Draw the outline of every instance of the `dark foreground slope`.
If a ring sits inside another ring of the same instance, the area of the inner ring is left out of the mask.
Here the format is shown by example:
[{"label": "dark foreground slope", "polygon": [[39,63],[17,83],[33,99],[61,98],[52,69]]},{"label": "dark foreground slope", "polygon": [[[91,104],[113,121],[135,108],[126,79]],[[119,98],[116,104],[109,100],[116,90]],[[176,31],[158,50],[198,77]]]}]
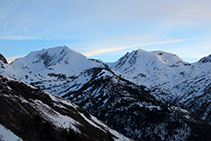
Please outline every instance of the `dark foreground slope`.
[{"label": "dark foreground slope", "polygon": [[[177,107],[169,105],[163,104],[155,99],[144,86],[138,86],[120,77],[108,69],[94,68],[84,72],[88,74],[79,75],[82,76],[92,76],[92,78],[86,83],[78,89],[76,91],[72,91],[62,97],[70,99],[82,107],[87,110],[113,128],[119,131],[125,135],[137,140],[210,140],[211,138],[210,134],[211,129],[209,125],[204,124],[204,123],[193,118],[189,112],[184,109]],[[76,84],[69,89],[76,89],[73,87],[78,87]]]},{"label": "dark foreground slope", "polygon": [[0,74],[0,124],[9,129],[13,132],[18,136],[24,140],[37,141],[49,141],[84,140],[112,140],[116,139],[119,140],[129,140],[117,132],[109,128],[94,117],[69,101],[58,98],[49,94],[44,93],[39,90],[26,85],[23,83],[17,81],[9,80]]}]

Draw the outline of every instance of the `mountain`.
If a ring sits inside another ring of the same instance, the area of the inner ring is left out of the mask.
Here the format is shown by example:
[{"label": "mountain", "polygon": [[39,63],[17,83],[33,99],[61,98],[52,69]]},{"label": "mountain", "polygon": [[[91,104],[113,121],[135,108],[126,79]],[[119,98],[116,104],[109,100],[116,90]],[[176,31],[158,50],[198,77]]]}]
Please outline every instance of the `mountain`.
[{"label": "mountain", "polygon": [[169,95],[167,94],[166,96],[165,92],[169,92],[174,85],[179,82],[183,79],[186,79],[195,74],[196,71],[192,71],[195,70],[200,70],[196,67],[190,64],[183,61],[177,56],[173,54],[159,51],[148,52],[143,50],[139,49],[127,54],[120,58],[117,62],[108,64],[110,65],[108,66],[117,73],[127,79],[139,85],[141,85],[139,84],[145,85],[152,90],[157,89],[155,90],[162,89],[163,93],[158,93],[160,94],[154,93],[156,97],[163,100],[164,101],[169,100]]},{"label": "mountain", "polygon": [[80,77],[91,76],[87,82],[81,86],[82,85],[73,85],[66,89],[72,90],[62,97],[72,100],[75,104],[76,103],[81,107],[89,111],[94,115],[103,121],[108,125],[127,136],[132,138],[136,140],[173,140],[199,140],[205,137],[204,140],[209,140],[210,136],[206,134],[206,136],[202,135],[202,131],[208,133],[211,129],[211,127],[193,118],[189,112],[184,109],[171,105],[167,105],[160,102],[153,97],[145,86],[139,86],[115,74],[112,70],[100,68],[93,68],[86,72],[87,74],[80,75]]},{"label": "mountain", "polygon": [[[116,62],[106,64],[98,60],[88,59],[84,56],[66,47],[58,47],[45,50],[33,52],[23,58],[18,59],[4,68],[2,73],[11,77],[29,84],[46,92],[71,100],[78,105],[123,134],[136,140],[146,140],[150,139],[159,140],[210,140],[209,134],[211,122],[211,94],[211,64],[209,61],[209,56],[195,63],[187,63],[174,54],[160,51],[155,51],[149,52],[139,49],[126,54]],[[65,63],[67,59],[69,63]]]},{"label": "mountain", "polygon": [[[121,77],[108,68],[91,68],[93,69],[86,70],[76,77],[72,78],[69,83],[64,79],[61,85],[46,85],[50,82],[36,82],[31,84],[44,90],[61,96],[72,101],[80,106],[90,112],[111,127],[119,131],[125,135],[137,140],[140,139],[147,140],[148,138],[153,139],[158,139],[162,140],[166,139],[179,139],[183,140],[188,139],[192,139],[192,136],[203,136],[198,134],[202,131],[195,131],[194,128],[198,128],[198,126],[204,127],[204,124],[194,119],[190,113],[184,109],[170,105],[164,104],[155,99],[150,93],[148,89],[144,86],[139,86]],[[206,132],[211,129],[208,125],[205,129],[201,128]],[[171,131],[168,126],[172,124],[174,127]],[[151,132],[146,132],[147,129]]]},{"label": "mountain", "polygon": [[56,76],[58,72],[61,77],[67,77],[77,75],[83,70],[98,66],[103,66],[103,63],[94,60],[90,60],[81,54],[65,46],[61,46],[59,47],[58,47],[46,49],[39,51],[32,52],[23,58],[19,58],[12,62],[8,67],[5,72],[5,74],[28,83],[32,81],[37,80],[49,79],[52,75]]},{"label": "mountain", "polygon": [[211,107],[210,98],[211,72],[210,70],[211,66],[211,62],[208,61],[210,56],[202,58],[199,62],[193,63],[187,63],[182,60],[177,56],[173,54],[159,51],[148,52],[139,49],[127,54],[120,58],[117,62],[109,64],[110,68],[123,77],[139,85],[145,85],[151,92],[156,98],[164,102],[171,103],[175,105],[185,107],[192,113],[196,116],[210,123],[211,119]]},{"label": "mountain", "polygon": [[155,51],[149,52],[140,49],[130,52],[132,53],[128,53],[122,57],[116,62],[114,63],[110,63],[109,65],[111,69],[137,84],[143,84],[150,88],[154,87],[154,86],[158,87],[161,85],[166,85],[169,86],[165,88],[169,91],[169,87],[176,85],[174,84],[176,83],[182,79],[184,79],[188,78],[193,75],[199,71],[198,67],[185,62],[177,56],[173,54],[159,51]]},{"label": "mountain", "polygon": [[63,99],[41,91],[35,88],[18,81],[15,81],[10,78],[0,75],[0,124],[1,138],[5,136],[6,132],[3,126],[10,130],[10,134],[14,134],[14,136],[19,137],[23,140],[27,140],[36,141],[41,140],[46,141],[50,140],[53,141],[63,140],[61,141],[70,140],[126,140],[130,140],[114,130],[111,129],[104,124],[96,118],[77,106],[71,102]]}]

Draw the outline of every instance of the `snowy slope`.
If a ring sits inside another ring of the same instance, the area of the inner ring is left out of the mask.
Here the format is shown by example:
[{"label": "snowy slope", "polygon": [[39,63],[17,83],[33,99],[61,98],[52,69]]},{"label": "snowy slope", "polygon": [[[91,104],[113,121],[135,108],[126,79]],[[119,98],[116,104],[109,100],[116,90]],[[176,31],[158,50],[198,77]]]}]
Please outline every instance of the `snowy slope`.
[{"label": "snowy slope", "polygon": [[21,141],[22,139],[17,136],[12,132],[4,127],[4,126],[0,124],[0,140],[3,141]]},{"label": "snowy slope", "polygon": [[0,75],[0,124],[3,125],[12,131],[24,140],[71,140],[69,139],[78,140],[121,140],[119,141],[126,140],[124,141],[130,140],[121,134],[111,129],[96,118],[80,108],[71,102],[63,99],[41,91],[32,87],[28,86],[23,83],[16,81],[12,80],[8,80],[7,77]]}]

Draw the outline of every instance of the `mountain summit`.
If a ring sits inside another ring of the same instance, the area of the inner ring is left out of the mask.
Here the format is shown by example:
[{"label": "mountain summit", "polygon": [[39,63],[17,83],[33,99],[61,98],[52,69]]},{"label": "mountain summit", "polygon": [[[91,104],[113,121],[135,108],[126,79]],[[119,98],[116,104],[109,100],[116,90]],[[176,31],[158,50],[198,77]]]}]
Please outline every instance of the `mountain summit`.
[{"label": "mountain summit", "polygon": [[[26,56],[26,57],[15,60],[12,64],[12,66],[17,65],[19,65],[27,67],[30,69],[40,71],[44,69],[51,69],[56,71],[60,71],[64,73],[65,71],[66,70],[66,73],[71,72],[76,73],[80,70],[83,70],[90,67],[92,67],[97,64],[96,63],[89,60],[83,55],[77,52],[72,50],[69,48],[65,46],[62,46],[53,48],[46,49],[42,49],[44,50],[32,52]],[[66,69],[62,69],[65,67]]]},{"label": "mountain summit", "polygon": [[33,64],[37,63],[41,63],[48,67],[54,66],[58,64],[69,64],[74,65],[78,63],[79,62],[83,61],[87,61],[87,58],[81,54],[77,52],[72,50],[66,46],[59,46],[54,48],[44,49],[40,51],[32,52],[24,58],[24,59]]},{"label": "mountain summit", "polygon": [[128,72],[133,70],[142,71],[147,71],[147,69],[151,69],[155,68],[164,69],[168,66],[175,65],[175,64],[186,63],[183,61],[177,56],[173,54],[165,52],[160,51],[156,51],[148,52],[141,49],[137,49],[139,50],[132,51],[131,53],[128,53],[122,57],[116,62],[110,65],[112,68],[120,70],[122,72]]},{"label": "mountain summit", "polygon": [[[28,82],[33,80],[37,80],[46,79],[50,76],[54,75],[55,76],[62,76],[66,77],[73,76],[80,74],[82,71],[95,67],[104,66],[101,62],[93,60],[90,60],[83,55],[73,50],[66,46],[61,46],[53,48],[45,49],[44,49],[40,51],[35,51],[30,53],[26,56],[22,58],[19,58],[12,62],[8,67],[6,72],[5,73],[10,76],[23,80],[25,80],[25,82]],[[32,77],[29,81],[28,76]]]},{"label": "mountain summit", "polygon": [[153,86],[168,82],[169,85],[175,85],[171,83],[174,83],[180,80],[184,77],[183,72],[184,74],[188,73],[189,75],[192,70],[197,69],[196,67],[191,68],[189,63],[184,62],[184,61],[177,56],[177,55],[165,52],[159,51],[152,51],[150,52],[139,49],[126,54],[117,61],[114,63],[109,64],[110,68],[119,74],[133,82],[139,84],[143,84],[149,87],[153,87]]}]

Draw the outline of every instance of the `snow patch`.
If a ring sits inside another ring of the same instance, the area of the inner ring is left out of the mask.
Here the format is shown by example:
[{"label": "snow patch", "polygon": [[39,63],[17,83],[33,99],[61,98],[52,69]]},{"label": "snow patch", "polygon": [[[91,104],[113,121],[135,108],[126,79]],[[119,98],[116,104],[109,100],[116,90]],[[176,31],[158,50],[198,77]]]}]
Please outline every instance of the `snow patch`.
[{"label": "snow patch", "polygon": [[22,139],[16,135],[11,131],[10,130],[5,128],[4,126],[0,124],[0,140],[3,141],[22,141]]},{"label": "snow patch", "polygon": [[73,129],[75,132],[80,133],[81,133],[79,129],[76,126],[82,125],[80,123],[69,117],[64,115],[62,115],[56,111],[52,109],[47,105],[43,103],[43,102],[39,100],[36,100],[34,101],[35,105],[34,105],[39,111],[39,112],[43,114],[46,119],[51,121],[55,126],[69,130],[69,128]]}]

